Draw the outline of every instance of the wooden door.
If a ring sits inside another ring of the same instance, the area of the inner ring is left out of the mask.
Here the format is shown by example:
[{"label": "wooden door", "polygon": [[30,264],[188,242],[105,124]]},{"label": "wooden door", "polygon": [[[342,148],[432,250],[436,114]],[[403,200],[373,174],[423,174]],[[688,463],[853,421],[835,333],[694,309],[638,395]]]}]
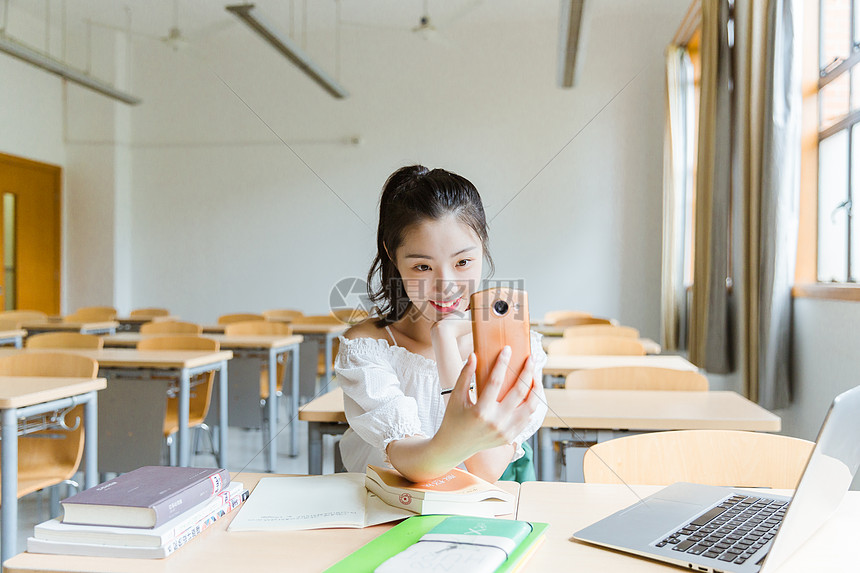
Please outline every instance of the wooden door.
[{"label": "wooden door", "polygon": [[54,316],[60,313],[61,177],[62,171],[60,167],[41,163],[0,153],[0,267],[3,271],[0,275],[0,309],[40,310]]}]

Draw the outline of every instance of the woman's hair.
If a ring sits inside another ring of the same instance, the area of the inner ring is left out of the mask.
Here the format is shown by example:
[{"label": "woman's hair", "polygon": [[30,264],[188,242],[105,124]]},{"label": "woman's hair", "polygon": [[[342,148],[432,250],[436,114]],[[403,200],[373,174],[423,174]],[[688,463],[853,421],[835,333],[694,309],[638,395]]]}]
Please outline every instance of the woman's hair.
[{"label": "woman's hair", "polygon": [[462,176],[440,169],[429,170],[420,164],[400,168],[390,176],[383,187],[380,203],[377,239],[377,252],[369,271],[367,281],[369,298],[377,305],[380,318],[376,323],[380,326],[391,324],[404,317],[411,303],[406,293],[401,276],[392,258],[403,242],[406,232],[413,226],[427,220],[437,220],[452,214],[473,230],[479,238],[491,275],[494,268],[487,244],[488,240],[487,224],[481,199],[474,185]]}]

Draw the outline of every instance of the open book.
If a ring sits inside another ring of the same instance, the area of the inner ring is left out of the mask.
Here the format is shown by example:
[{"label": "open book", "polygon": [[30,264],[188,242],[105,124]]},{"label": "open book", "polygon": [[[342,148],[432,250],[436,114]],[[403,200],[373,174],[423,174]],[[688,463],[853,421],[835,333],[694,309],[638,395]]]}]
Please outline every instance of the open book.
[{"label": "open book", "polygon": [[358,473],[341,473],[320,476],[270,477],[262,478],[229,526],[228,531],[297,530],[330,528],[359,528],[406,518],[414,513],[387,505],[365,488],[365,475]]},{"label": "open book", "polygon": [[428,482],[418,483],[409,481],[395,470],[368,465],[365,484],[368,490],[374,493],[391,506],[408,510],[418,514],[443,514],[491,517],[515,513],[515,496],[484,480],[466,471],[454,468],[442,476]]}]

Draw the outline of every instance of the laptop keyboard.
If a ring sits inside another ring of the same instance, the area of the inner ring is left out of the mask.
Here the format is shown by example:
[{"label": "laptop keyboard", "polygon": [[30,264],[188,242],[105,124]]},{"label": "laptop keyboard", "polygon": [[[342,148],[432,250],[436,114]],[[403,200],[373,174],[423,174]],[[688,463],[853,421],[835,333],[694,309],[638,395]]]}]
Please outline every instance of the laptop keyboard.
[{"label": "laptop keyboard", "polygon": [[675,551],[713,558],[721,561],[742,564],[773,538],[786,510],[787,501],[779,501],[752,496],[735,495],[690,522],[667,537],[657,540],[654,544],[658,547],[667,547]]}]

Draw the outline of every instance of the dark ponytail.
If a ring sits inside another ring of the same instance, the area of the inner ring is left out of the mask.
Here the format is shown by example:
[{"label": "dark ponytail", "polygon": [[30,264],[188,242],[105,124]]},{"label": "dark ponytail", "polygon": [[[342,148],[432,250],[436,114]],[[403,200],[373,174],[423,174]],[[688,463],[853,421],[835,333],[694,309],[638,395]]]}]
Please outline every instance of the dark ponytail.
[{"label": "dark ponytail", "polygon": [[488,248],[488,236],[486,219],[481,199],[474,185],[465,178],[442,169],[429,170],[420,164],[401,168],[392,174],[385,183],[380,200],[377,240],[377,253],[370,268],[367,280],[369,297],[379,308],[378,326],[391,324],[401,319],[407,312],[411,303],[406,293],[401,276],[395,265],[394,257],[409,228],[426,220],[437,220],[449,215],[454,215],[463,223],[469,226],[479,237],[491,274],[494,267]]}]

